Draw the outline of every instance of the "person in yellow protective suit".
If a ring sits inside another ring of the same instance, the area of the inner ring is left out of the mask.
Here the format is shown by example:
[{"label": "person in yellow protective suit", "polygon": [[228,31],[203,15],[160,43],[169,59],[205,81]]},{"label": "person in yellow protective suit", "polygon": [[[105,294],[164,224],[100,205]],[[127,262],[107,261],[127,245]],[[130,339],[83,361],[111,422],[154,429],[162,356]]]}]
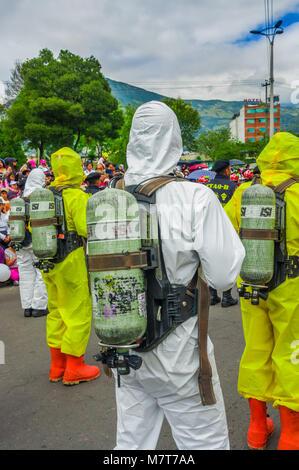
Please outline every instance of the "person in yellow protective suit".
[{"label": "person in yellow protective suit", "polygon": [[[83,358],[90,335],[92,316],[92,311],[84,249],[80,247],[71,252],[48,273],[43,274],[48,294],[47,341],[51,354],[51,364],[49,378],[53,383],[63,379],[64,385],[71,385],[92,380],[101,375],[98,367],[85,365]],[[87,238],[86,211],[86,205],[90,196],[80,189],[83,178],[83,172],[80,156],[70,148],[62,148],[51,156],[51,165],[55,178],[51,185],[57,188],[64,187],[62,194],[63,198],[65,215],[68,231],[74,231],[81,237]]]},{"label": "person in yellow protective suit", "polygon": [[[273,421],[267,416],[266,403],[273,402],[273,406],[280,410],[281,431],[278,450],[299,450],[299,289],[299,271],[297,262],[297,270],[294,265],[295,276],[286,280],[269,293],[267,300],[260,299],[259,306],[252,305],[250,300],[240,299],[245,341],[245,347],[240,364],[238,383],[238,392],[249,400],[251,415],[247,438],[250,448],[264,448],[274,428]],[[299,219],[298,215],[299,199],[299,138],[289,133],[278,133],[273,136],[258,158],[257,163],[261,173],[262,184],[274,187],[292,177],[298,181],[286,190],[284,199],[286,203],[286,242],[288,255],[299,261]],[[235,228],[239,233],[241,214],[241,199],[243,191],[253,183],[249,182],[241,185],[224,209]]]}]

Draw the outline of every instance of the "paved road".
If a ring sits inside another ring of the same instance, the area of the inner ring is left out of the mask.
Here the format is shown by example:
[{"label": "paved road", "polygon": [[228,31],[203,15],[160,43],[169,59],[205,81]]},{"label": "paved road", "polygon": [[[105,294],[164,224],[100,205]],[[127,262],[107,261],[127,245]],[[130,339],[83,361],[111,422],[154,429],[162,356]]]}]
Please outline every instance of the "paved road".
[{"label": "paved road", "polygon": [[[24,318],[20,303],[18,287],[0,288],[0,340],[5,344],[5,364],[0,365],[0,450],[111,450],[115,444],[116,416],[114,393],[114,382],[102,373],[100,378],[92,382],[72,387],[66,387],[61,383],[55,384],[48,382],[48,374],[50,358],[46,342],[46,318]],[[246,435],[249,418],[248,402],[237,394],[237,381],[238,367],[244,344],[239,306],[223,310],[219,305],[210,309],[210,335],[215,347],[216,361],[225,399],[230,436],[231,450],[247,450]],[[177,450],[169,427],[166,421],[162,429],[157,450]],[[269,406],[269,412],[277,428],[268,446],[269,450],[276,449],[279,437],[279,416],[278,411]],[[85,357],[89,364],[97,364],[92,355],[98,352],[97,339],[92,328],[92,332]]]}]

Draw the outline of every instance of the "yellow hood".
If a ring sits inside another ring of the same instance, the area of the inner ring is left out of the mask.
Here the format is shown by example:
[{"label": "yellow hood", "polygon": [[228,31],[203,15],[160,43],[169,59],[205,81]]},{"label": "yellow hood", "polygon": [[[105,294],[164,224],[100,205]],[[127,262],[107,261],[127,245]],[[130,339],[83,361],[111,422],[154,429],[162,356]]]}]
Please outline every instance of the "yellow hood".
[{"label": "yellow hood", "polygon": [[72,185],[79,188],[82,183],[84,176],[82,165],[81,158],[77,153],[68,147],[65,147],[52,154],[51,159],[51,167],[55,177],[55,179],[51,185],[52,186]]},{"label": "yellow hood", "polygon": [[257,160],[257,164],[260,170],[263,184],[268,185],[276,185],[285,180],[292,177],[299,178],[299,138],[298,138],[292,134],[286,132],[282,132],[274,135],[259,156]]}]

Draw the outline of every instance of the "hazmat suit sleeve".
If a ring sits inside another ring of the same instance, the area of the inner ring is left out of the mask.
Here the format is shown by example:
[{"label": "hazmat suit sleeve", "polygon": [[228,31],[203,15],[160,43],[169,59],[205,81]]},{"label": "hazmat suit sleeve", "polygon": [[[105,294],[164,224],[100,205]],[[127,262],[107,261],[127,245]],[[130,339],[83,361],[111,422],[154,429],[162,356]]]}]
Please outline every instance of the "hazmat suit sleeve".
[{"label": "hazmat suit sleeve", "polygon": [[248,183],[244,183],[236,189],[232,197],[228,203],[224,206],[224,209],[226,213],[234,227],[237,233],[239,233],[240,226],[241,220],[241,203],[242,195],[245,189],[249,187],[249,186],[253,183],[249,182]]},{"label": "hazmat suit sleeve", "polygon": [[239,213],[240,215],[240,210],[241,197],[238,197],[238,193],[236,190],[235,193],[230,200],[224,207],[225,212],[229,218],[231,222],[237,233],[239,232],[240,220]]},{"label": "hazmat suit sleeve", "polygon": [[71,197],[65,198],[65,202],[67,199],[67,223],[69,230],[75,230],[78,234],[80,236],[87,238],[86,208],[87,203],[89,196],[85,193],[79,189],[77,190],[69,190]]},{"label": "hazmat suit sleeve", "polygon": [[245,250],[234,228],[214,193],[206,187],[205,197],[199,192],[195,194],[194,203],[194,213],[193,217],[194,223],[194,247],[200,258],[204,274],[208,284],[212,287],[218,290],[224,291],[232,288],[236,281],[240,272],[243,260],[245,256]]}]

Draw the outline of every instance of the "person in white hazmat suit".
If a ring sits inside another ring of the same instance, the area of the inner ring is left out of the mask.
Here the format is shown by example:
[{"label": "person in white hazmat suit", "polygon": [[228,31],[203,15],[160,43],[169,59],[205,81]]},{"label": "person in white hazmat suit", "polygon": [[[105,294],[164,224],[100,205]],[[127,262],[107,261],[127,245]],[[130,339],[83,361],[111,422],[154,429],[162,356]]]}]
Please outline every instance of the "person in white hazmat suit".
[{"label": "person in white hazmat suit", "polygon": [[[212,342],[208,337],[208,354],[213,373],[213,383],[214,393],[217,401],[215,405],[203,406],[199,392],[198,379],[199,360],[197,316],[190,318],[181,324],[150,352],[139,353],[143,360],[141,368],[122,377],[121,386],[116,386],[117,420],[117,440],[115,450],[155,450],[164,418],[169,422],[178,450],[229,450],[229,441],[225,407],[215,361]],[[201,264],[206,282],[217,290],[225,291],[233,287],[240,271],[245,252],[241,242],[213,191],[203,185],[188,182],[180,183],[172,182],[157,190],[156,200],[164,260],[169,281],[174,284],[188,285]],[[125,175],[125,186],[136,185],[150,178],[173,173],[182,153],[181,131],[175,113],[163,102],[151,101],[139,107],[134,115],[127,152],[128,169]]]},{"label": "person in white hazmat suit", "polygon": [[[38,317],[46,315],[48,312],[47,308],[48,298],[46,289],[40,270],[32,265],[38,260],[35,256],[32,249],[32,245],[30,242],[28,245],[21,248],[17,253],[17,259],[19,274],[19,284],[21,303],[25,318],[26,317]],[[40,169],[33,169],[29,174],[25,186],[23,196],[25,198],[30,198],[31,193],[36,189],[44,187],[45,183],[45,177],[44,172]]]}]

